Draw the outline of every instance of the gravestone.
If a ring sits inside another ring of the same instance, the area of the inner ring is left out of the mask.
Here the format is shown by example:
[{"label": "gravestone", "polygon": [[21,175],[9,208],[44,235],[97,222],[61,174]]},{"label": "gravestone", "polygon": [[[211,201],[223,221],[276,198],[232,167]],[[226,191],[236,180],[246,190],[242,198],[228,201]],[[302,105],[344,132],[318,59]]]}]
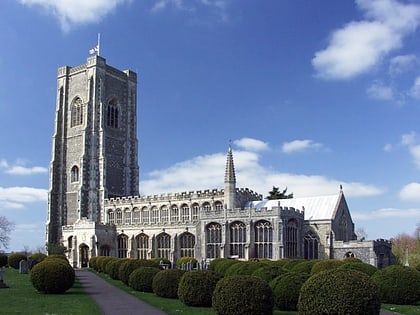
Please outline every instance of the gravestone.
[{"label": "gravestone", "polygon": [[19,264],[19,273],[22,274],[26,274],[28,273],[29,265],[28,267],[28,262],[25,260],[21,260]]},{"label": "gravestone", "polygon": [[3,280],[4,276],[4,269],[2,268],[0,268],[0,289],[3,288],[8,288],[8,287],[4,282]]}]

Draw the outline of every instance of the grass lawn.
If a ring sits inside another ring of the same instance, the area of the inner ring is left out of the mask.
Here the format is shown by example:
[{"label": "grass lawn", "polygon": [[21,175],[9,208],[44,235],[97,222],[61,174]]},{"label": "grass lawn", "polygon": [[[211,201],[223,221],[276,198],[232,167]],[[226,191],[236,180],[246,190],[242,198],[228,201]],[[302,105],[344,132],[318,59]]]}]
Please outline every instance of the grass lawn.
[{"label": "grass lawn", "polygon": [[402,314],[407,315],[420,315],[420,301],[416,304],[418,305],[402,305],[386,304],[382,304],[382,308],[388,310]]},{"label": "grass lawn", "polygon": [[11,268],[6,268],[4,275],[4,283],[10,288],[0,289],[0,314],[5,314],[10,315],[14,314],[53,315],[84,315],[88,314],[93,315],[103,314],[96,304],[84,291],[77,281],[73,287],[64,294],[58,295],[49,295],[40,293],[33,287],[28,274],[19,274],[18,270]]}]

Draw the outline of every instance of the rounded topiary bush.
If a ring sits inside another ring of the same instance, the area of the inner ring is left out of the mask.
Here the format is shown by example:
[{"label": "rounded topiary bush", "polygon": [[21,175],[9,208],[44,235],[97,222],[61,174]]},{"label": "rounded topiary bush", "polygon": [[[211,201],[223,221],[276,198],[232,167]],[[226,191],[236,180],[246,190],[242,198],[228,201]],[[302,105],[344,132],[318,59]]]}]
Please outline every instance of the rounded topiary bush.
[{"label": "rounded topiary bush", "polygon": [[36,290],[48,294],[62,294],[73,286],[75,279],[75,273],[72,267],[66,262],[60,259],[46,259],[39,263],[32,268],[30,275],[30,279],[32,283]]},{"label": "rounded topiary bush", "polygon": [[359,271],[354,270],[332,269],[317,273],[309,278],[304,284],[301,289],[298,304],[298,311],[300,315],[343,314],[354,314],[377,315],[380,313],[380,307],[379,290],[375,283],[365,274]]},{"label": "rounded topiary bush", "polygon": [[226,259],[224,260],[219,262],[215,267],[215,271],[222,276],[224,276],[226,272],[232,265],[237,264],[242,262],[237,260],[231,259]]},{"label": "rounded topiary bush", "polygon": [[378,269],[372,265],[361,262],[352,262],[350,263],[346,263],[339,267],[337,268],[339,269],[350,270],[348,269],[356,270],[360,271],[368,275],[368,276],[372,276]]},{"label": "rounded topiary bush", "polygon": [[98,267],[98,272],[100,272],[105,273],[107,264],[114,259],[115,259],[115,257],[107,256],[103,256],[105,257],[101,257],[101,259],[97,261]]},{"label": "rounded topiary bush", "polygon": [[290,270],[290,271],[300,273],[304,273],[311,274],[312,266],[313,268],[314,264],[318,262],[318,260],[303,260],[294,265]]},{"label": "rounded topiary bush", "polygon": [[259,315],[272,314],[273,312],[274,304],[273,293],[267,282],[257,277],[245,275],[238,275],[236,276],[227,276],[218,281],[212,297],[212,306],[216,311],[218,315]]},{"label": "rounded topiary bush", "polygon": [[136,269],[142,267],[157,267],[155,262],[151,261],[152,260],[138,259],[127,259],[120,265],[118,275],[119,279],[123,282],[128,285],[129,278],[131,273]]},{"label": "rounded topiary bush", "polygon": [[110,272],[110,266],[116,261],[121,260],[121,258],[113,257],[110,258],[112,259],[107,260],[107,264],[106,262],[105,268],[103,272],[109,275],[110,275],[109,270]]},{"label": "rounded topiary bush", "polygon": [[181,302],[189,306],[195,306],[210,307],[212,303],[212,295],[215,287],[220,277],[218,274],[213,271],[207,270],[192,270],[184,274],[180,280],[178,287],[178,296]]},{"label": "rounded topiary bush", "polygon": [[90,268],[95,269],[93,270],[97,271],[97,261],[99,257],[100,256],[93,256],[95,257],[91,257],[89,260],[89,264]]},{"label": "rounded topiary bush", "polygon": [[161,269],[154,267],[141,267],[136,269],[130,274],[128,284],[130,287],[137,291],[146,292],[153,292],[152,283],[153,285],[153,279],[156,274],[161,271]]},{"label": "rounded topiary bush", "polygon": [[220,263],[228,259],[224,258],[216,258],[212,260],[211,260],[209,264],[209,270],[216,271],[216,266]]},{"label": "rounded topiary bush", "polygon": [[8,265],[13,268],[15,269],[19,269],[19,264],[21,260],[27,260],[27,256],[25,254],[19,253],[14,253],[8,256]]},{"label": "rounded topiary bush", "polygon": [[157,273],[153,279],[152,288],[154,293],[160,297],[171,298],[178,298],[177,290],[178,292],[178,285],[181,278],[185,271],[178,269],[165,269],[167,270],[162,270],[158,273]]},{"label": "rounded topiary bush", "polygon": [[284,263],[283,268],[287,269],[287,270],[291,271],[296,265],[306,261],[305,259],[289,259],[288,261]]},{"label": "rounded topiary bush", "polygon": [[42,253],[35,253],[28,256],[28,258],[29,268],[31,269],[37,264],[44,260],[44,259],[48,256]]},{"label": "rounded topiary bush", "polygon": [[176,267],[178,268],[187,270],[189,266],[191,268],[196,268],[197,266],[198,260],[193,257],[182,257],[178,259],[176,263]]},{"label": "rounded topiary bush", "polygon": [[278,266],[271,264],[263,264],[260,268],[256,269],[252,274],[252,275],[260,278],[267,282],[269,282],[275,278],[283,274],[288,272],[287,270],[279,266]]},{"label": "rounded topiary bush", "polygon": [[116,258],[116,259],[109,261],[107,265],[106,264],[106,268],[105,272],[113,279],[116,280],[120,280],[119,277],[119,269],[122,264],[126,261],[130,259],[128,258]]},{"label": "rounded topiary bush", "polygon": [[265,264],[257,261],[245,261],[235,264],[234,264],[227,269],[225,273],[225,276],[238,275],[252,275],[252,273],[264,265]]},{"label": "rounded topiary bush", "polygon": [[0,268],[1,268],[7,265],[8,263],[8,256],[6,254],[2,253],[0,253]]},{"label": "rounded topiary bush", "polygon": [[328,270],[335,269],[343,265],[345,263],[341,260],[333,259],[328,259],[324,260],[321,260],[316,262],[313,266],[311,270],[311,275],[313,275],[319,272]]},{"label": "rounded topiary bush", "polygon": [[310,274],[306,273],[288,272],[274,279],[270,283],[270,287],[272,288],[274,297],[275,304],[278,309],[288,311],[292,311],[297,310],[297,302],[298,304],[300,290],[302,286],[307,280]]},{"label": "rounded topiary bush", "polygon": [[393,265],[377,271],[373,274],[372,279],[377,285],[379,288],[382,303],[399,304],[413,304],[420,300],[420,272],[412,268],[399,265]]},{"label": "rounded topiary bush", "polygon": [[172,268],[172,264],[170,260],[166,258],[162,258],[156,257],[158,258],[154,258],[148,259],[151,261],[157,265],[155,266],[161,266],[162,264],[166,267]]}]

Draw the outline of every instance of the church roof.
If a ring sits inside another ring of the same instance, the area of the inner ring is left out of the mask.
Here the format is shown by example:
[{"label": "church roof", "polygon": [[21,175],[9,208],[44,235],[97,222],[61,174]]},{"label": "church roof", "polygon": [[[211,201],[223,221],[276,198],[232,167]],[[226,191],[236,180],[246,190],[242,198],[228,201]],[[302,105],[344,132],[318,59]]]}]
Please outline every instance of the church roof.
[{"label": "church roof", "polygon": [[323,196],[307,197],[302,197],[287,199],[268,200],[256,201],[252,201],[248,202],[246,206],[253,208],[260,209],[264,207],[269,209],[273,207],[292,207],[298,210],[304,210],[304,220],[329,220],[333,219],[336,210],[340,202],[341,197],[345,198],[340,192],[339,194]]}]

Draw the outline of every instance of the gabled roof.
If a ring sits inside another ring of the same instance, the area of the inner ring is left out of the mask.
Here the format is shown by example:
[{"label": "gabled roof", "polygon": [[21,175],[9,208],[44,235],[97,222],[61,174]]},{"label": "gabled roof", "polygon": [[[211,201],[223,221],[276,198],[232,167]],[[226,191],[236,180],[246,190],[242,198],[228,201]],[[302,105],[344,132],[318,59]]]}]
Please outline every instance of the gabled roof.
[{"label": "gabled roof", "polygon": [[304,220],[329,220],[334,219],[335,212],[340,203],[340,199],[345,197],[341,192],[339,194],[323,196],[307,197],[303,197],[288,199],[267,200],[259,201],[251,201],[247,203],[246,207],[249,207],[259,209],[265,207],[269,209],[273,207],[292,207],[298,210],[304,210]]}]

